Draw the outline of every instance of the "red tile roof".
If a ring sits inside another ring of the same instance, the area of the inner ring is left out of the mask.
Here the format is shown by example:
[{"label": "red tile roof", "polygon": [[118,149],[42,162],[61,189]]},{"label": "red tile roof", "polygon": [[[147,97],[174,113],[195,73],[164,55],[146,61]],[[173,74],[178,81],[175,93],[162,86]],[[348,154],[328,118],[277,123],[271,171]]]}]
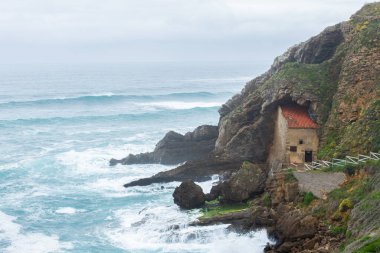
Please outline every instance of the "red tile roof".
[{"label": "red tile roof", "polygon": [[318,126],[310,117],[308,111],[306,107],[298,106],[281,106],[283,116],[285,117],[288,123],[288,128],[318,128]]}]

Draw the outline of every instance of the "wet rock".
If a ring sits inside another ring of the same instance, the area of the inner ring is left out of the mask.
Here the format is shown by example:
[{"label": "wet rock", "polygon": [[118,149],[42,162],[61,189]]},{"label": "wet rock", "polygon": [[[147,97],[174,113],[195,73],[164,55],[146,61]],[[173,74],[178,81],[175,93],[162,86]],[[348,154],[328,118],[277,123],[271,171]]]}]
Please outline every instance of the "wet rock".
[{"label": "wet rock", "polygon": [[149,185],[153,183],[165,183],[175,181],[184,181],[188,180],[199,181],[206,181],[211,179],[212,175],[219,174],[223,174],[226,172],[233,172],[237,171],[240,167],[242,161],[234,160],[225,160],[219,159],[212,158],[203,160],[195,161],[190,161],[174,169],[158,173],[152,177],[140,179],[126,184],[123,186],[125,187],[142,186]]},{"label": "wet rock", "polygon": [[258,228],[265,227],[271,227],[275,225],[277,219],[277,215],[275,211],[272,209],[266,207],[258,206],[253,206],[250,210],[250,216],[251,222],[254,226]]},{"label": "wet rock", "polygon": [[242,210],[244,211],[240,211],[229,213],[223,214],[208,218],[203,218],[191,224],[192,225],[201,225],[199,226],[206,225],[211,225],[223,223],[235,224],[239,224],[239,226],[243,226],[249,227],[251,223],[250,222],[250,211],[248,210]]},{"label": "wet rock", "polygon": [[206,194],[207,200],[207,201],[211,201],[217,199],[221,194],[221,190],[222,184],[219,183],[219,184],[212,186],[211,191],[210,189],[210,193]]},{"label": "wet rock", "polygon": [[264,189],[267,176],[267,170],[266,166],[258,165],[253,164],[245,162],[239,170],[230,179],[225,182],[221,184],[220,189],[224,201],[231,202],[240,202],[248,199],[256,194],[262,193]]},{"label": "wet rock", "polygon": [[113,166],[119,163],[124,165],[131,164],[151,164],[156,163],[169,165],[178,164],[190,160],[198,160],[207,158],[214,148],[215,142],[218,135],[218,126],[203,125],[196,128],[193,132],[189,132],[184,135],[171,131],[166,134],[163,139],[158,142],[153,152],[137,154],[131,154],[121,160],[111,159],[109,165]]},{"label": "wet rock", "polygon": [[182,182],[180,186],[176,188],[173,194],[174,202],[176,204],[182,208],[187,209],[199,208],[200,207],[204,205],[206,198],[206,197],[201,187],[190,180],[184,182]]}]

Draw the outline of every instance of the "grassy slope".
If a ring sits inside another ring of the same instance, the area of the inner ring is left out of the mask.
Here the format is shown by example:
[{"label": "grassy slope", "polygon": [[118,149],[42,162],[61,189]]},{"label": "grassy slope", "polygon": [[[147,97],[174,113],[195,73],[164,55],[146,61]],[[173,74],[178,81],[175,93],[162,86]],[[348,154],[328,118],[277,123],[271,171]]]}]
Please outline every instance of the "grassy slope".
[{"label": "grassy slope", "polygon": [[[367,153],[371,151],[378,152],[380,149],[380,103],[379,99],[380,89],[380,75],[379,66],[374,67],[379,54],[380,46],[380,3],[374,3],[365,6],[355,15],[349,21],[352,28],[347,42],[342,45],[340,49],[345,52],[347,61],[346,67],[340,74],[340,78],[339,83],[344,86],[345,95],[344,93],[334,97],[330,114],[329,126],[324,127],[324,132],[325,140],[321,149],[319,156],[326,159],[334,157],[341,157],[348,154]],[[343,102],[347,109],[344,113],[349,113],[356,110],[359,103],[361,109],[358,113],[358,119],[351,121],[344,121],[340,120],[339,107]],[[371,97],[368,101],[362,101],[364,96],[366,100]]]}]

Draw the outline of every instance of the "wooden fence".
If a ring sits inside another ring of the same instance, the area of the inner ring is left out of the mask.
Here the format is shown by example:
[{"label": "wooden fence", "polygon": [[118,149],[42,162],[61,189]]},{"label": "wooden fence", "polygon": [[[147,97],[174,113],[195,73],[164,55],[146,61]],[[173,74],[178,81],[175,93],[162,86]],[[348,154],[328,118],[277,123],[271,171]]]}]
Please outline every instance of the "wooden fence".
[{"label": "wooden fence", "polygon": [[357,157],[351,156],[347,156],[343,159],[339,159],[335,158],[330,161],[320,160],[307,164],[305,162],[305,169],[308,170],[317,170],[322,169],[328,167],[343,166],[350,165],[348,164],[356,165],[371,160],[380,160],[380,154],[371,151],[369,155],[363,155],[359,154]]}]

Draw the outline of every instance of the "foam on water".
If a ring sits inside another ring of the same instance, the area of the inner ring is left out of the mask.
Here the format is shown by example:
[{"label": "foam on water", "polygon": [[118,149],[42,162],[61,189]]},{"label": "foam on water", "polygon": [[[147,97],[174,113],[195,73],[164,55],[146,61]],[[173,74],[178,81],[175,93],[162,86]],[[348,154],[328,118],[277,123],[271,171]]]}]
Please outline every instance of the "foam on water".
[{"label": "foam on water", "polygon": [[142,103],[138,105],[144,106],[145,110],[154,109],[158,109],[156,110],[165,109],[181,109],[179,110],[187,109],[200,108],[204,107],[204,108],[221,106],[223,103],[223,101],[219,102],[193,102],[173,101],[166,101],[162,102],[158,102]]},{"label": "foam on water", "polygon": [[59,214],[74,214],[79,211],[81,212],[85,210],[78,210],[72,207],[63,207],[58,209],[55,212]]},{"label": "foam on water", "polygon": [[[251,65],[243,72],[241,64],[221,69],[204,65],[193,66],[173,64],[133,65],[67,66],[28,66],[24,68],[0,66],[0,154],[0,248],[0,252],[22,253],[67,252],[79,253],[86,252],[105,252],[110,253],[133,252],[148,253],[161,252],[233,252],[237,247],[240,252],[260,252],[268,239],[264,230],[240,236],[226,229],[228,225],[197,227],[189,226],[200,214],[199,210],[185,211],[180,209],[173,203],[172,194],[179,182],[124,188],[124,184],[140,178],[144,178],[175,167],[149,164],[109,167],[110,158],[120,159],[131,153],[150,152],[166,132],[172,130],[185,133],[202,124],[217,124],[219,116],[217,111],[220,105],[243,86],[239,76],[246,76],[253,69]],[[214,176],[212,180],[199,183],[206,193],[219,178]]]},{"label": "foam on water", "polygon": [[63,250],[72,249],[72,243],[60,242],[57,235],[47,235],[40,233],[22,233],[22,226],[15,222],[16,217],[11,216],[4,213],[0,211],[0,244],[7,245],[3,250],[7,253],[19,253],[23,252],[34,253],[62,252]]},{"label": "foam on water", "polygon": [[228,225],[200,226],[202,227],[188,226],[188,223],[194,221],[199,214],[198,210],[189,211],[185,212],[181,211],[176,207],[172,205],[168,206],[149,206],[144,208],[137,213],[132,210],[120,210],[115,213],[115,217],[120,220],[120,224],[118,228],[108,230],[103,232],[114,242],[115,246],[130,250],[143,250],[158,252],[261,252],[268,242],[267,234],[265,230],[256,231],[245,235],[241,235],[227,230]]}]

